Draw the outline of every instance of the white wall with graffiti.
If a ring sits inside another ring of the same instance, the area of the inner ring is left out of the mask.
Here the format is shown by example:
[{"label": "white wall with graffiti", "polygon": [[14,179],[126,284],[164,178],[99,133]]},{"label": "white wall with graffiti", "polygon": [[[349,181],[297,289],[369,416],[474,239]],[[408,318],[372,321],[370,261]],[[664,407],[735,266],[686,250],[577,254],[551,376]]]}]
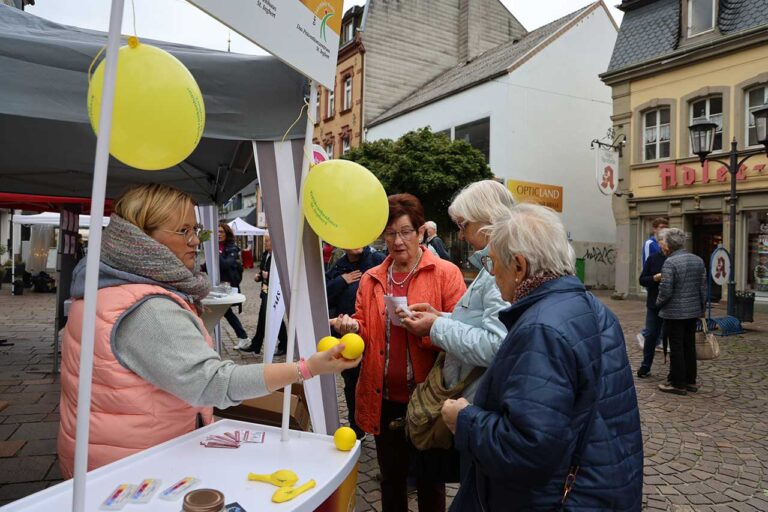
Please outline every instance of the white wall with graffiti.
[{"label": "white wall with graffiti", "polygon": [[613,289],[615,281],[615,245],[607,243],[577,242],[573,242],[572,245],[576,254],[576,259],[584,259],[584,282],[587,287],[605,289]]}]

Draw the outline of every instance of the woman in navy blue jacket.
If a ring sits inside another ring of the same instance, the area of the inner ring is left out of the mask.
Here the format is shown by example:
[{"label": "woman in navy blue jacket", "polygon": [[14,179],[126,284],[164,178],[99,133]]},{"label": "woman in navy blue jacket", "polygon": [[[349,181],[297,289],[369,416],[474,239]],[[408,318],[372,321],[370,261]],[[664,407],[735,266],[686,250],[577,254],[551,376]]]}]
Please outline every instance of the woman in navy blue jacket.
[{"label": "woman in navy blue jacket", "polygon": [[463,399],[446,401],[442,411],[445,422],[455,432],[455,446],[473,460],[450,510],[454,511],[552,511],[561,506],[567,478],[571,486],[563,506],[566,511],[641,511],[642,499],[643,453],[638,404],[622,331],[617,318],[587,291],[574,274],[573,253],[558,215],[549,208],[521,203],[494,223],[490,230],[490,252],[483,265],[494,275],[503,298],[513,304],[499,315],[510,332],[480,383],[472,405]]}]

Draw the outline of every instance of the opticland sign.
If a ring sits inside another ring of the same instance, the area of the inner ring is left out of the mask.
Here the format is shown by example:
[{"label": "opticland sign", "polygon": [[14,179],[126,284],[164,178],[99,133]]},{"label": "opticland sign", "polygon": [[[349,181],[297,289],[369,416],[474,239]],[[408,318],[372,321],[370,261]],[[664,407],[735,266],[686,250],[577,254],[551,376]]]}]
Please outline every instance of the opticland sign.
[{"label": "opticland sign", "polygon": [[562,212],[563,200],[563,187],[559,186],[513,180],[507,180],[507,186],[517,202],[522,202],[533,203],[549,207],[558,212]]}]

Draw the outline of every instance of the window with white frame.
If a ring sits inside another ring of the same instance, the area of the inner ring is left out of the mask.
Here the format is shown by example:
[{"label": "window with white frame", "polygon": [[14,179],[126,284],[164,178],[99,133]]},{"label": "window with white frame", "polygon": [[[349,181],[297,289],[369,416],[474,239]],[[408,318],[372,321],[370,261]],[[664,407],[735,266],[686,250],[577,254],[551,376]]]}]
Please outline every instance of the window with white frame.
[{"label": "window with white frame", "polygon": [[349,76],[344,79],[344,94],[343,109],[347,110],[352,108],[352,76]]},{"label": "window with white frame", "polygon": [[688,37],[694,36],[714,30],[716,8],[716,0],[688,0]]},{"label": "window with white frame", "polygon": [[325,144],[325,151],[329,159],[333,159],[334,157],[333,151],[334,149],[334,145],[332,141]]},{"label": "window with white frame", "polygon": [[719,95],[693,101],[690,105],[690,119],[691,125],[694,121],[707,120],[716,124],[717,126],[713,148],[714,151],[719,151],[723,149],[723,135],[722,131],[723,121],[723,97]]},{"label": "window with white frame", "polygon": [[335,113],[335,108],[334,91],[329,89],[326,97],[327,105],[326,114],[326,118],[332,117]]},{"label": "window with white frame", "polygon": [[352,40],[354,35],[354,22],[351,22],[344,26],[343,30],[344,34],[343,41],[345,43]]},{"label": "window with white frame", "polygon": [[663,159],[670,156],[670,107],[663,107],[648,111],[643,114],[643,123],[644,133],[643,137],[644,151],[644,161]]},{"label": "window with white frame", "polygon": [[318,92],[317,99],[315,117],[315,123],[319,123],[321,119],[321,104],[322,90],[318,87]]},{"label": "window with white frame", "polygon": [[346,154],[350,149],[350,141],[349,136],[344,136],[342,139],[342,154]]},{"label": "window with white frame", "polygon": [[768,105],[768,86],[762,85],[763,86],[756,87],[747,91],[746,96],[746,131],[748,143],[749,146],[758,146],[757,136],[754,119],[752,113],[756,110],[765,106]]}]

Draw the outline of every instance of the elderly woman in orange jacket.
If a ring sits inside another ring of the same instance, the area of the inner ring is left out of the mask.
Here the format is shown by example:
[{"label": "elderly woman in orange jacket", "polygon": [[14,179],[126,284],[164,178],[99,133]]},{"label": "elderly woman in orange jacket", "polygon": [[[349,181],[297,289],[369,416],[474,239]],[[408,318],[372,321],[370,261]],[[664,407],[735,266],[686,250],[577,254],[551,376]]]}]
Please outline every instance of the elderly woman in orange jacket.
[{"label": "elderly woman in orange jacket", "polygon": [[[407,510],[407,486],[409,446],[403,429],[389,429],[390,422],[404,417],[411,392],[417,384],[424,381],[433,365],[440,349],[431,343],[429,337],[416,337],[405,330],[396,315],[387,313],[385,296],[410,303],[429,303],[439,311],[452,311],[466,289],[462,274],[455,265],[434,255],[419,243],[424,233],[424,212],[420,201],[410,193],[389,196],[389,219],[383,234],[389,254],[382,264],[371,269],[362,276],[357,295],[356,313],[351,317],[344,315],[332,320],[332,324],[339,333],[357,332],[362,336],[366,344],[356,395],[356,420],[359,427],[374,435],[381,474],[383,512]],[[417,477],[419,512],[445,510],[445,484]]]}]

